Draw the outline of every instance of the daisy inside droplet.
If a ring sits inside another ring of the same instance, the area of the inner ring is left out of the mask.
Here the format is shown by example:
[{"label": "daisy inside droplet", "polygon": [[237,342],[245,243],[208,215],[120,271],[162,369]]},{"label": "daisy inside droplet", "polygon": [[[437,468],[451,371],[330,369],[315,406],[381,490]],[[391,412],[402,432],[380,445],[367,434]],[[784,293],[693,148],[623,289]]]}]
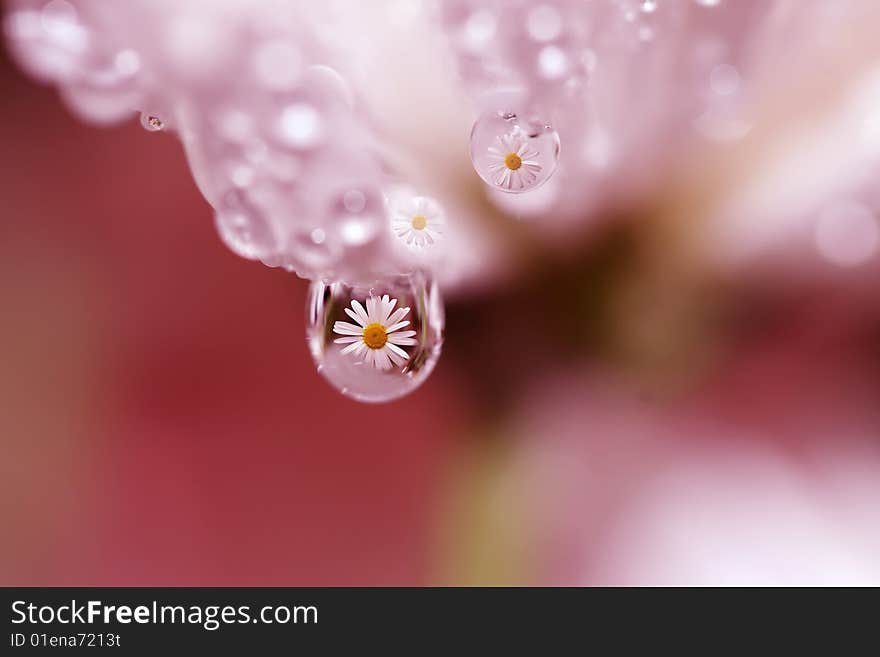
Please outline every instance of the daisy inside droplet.
[{"label": "daisy inside droplet", "polygon": [[399,199],[392,201],[391,221],[393,233],[409,247],[423,248],[428,247],[436,243],[442,237],[444,220],[442,209],[436,201],[427,197],[416,196]]},{"label": "daisy inside droplet", "polygon": [[560,145],[559,135],[548,123],[537,118],[522,119],[515,113],[498,111],[483,113],[475,123],[471,135],[471,157],[475,170],[486,183],[494,188],[507,193],[521,193],[533,190],[546,182],[554,173],[558,164]]},{"label": "daisy inside droplet", "polygon": [[307,329],[310,352],[322,377],[344,395],[363,402],[378,403],[390,401],[412,392],[427,379],[439,358],[443,339],[444,313],[438,287],[418,274],[362,282],[357,284],[312,282],[307,309]]},{"label": "daisy inside droplet", "polygon": [[352,299],[350,306],[344,309],[345,313],[357,323],[335,321],[333,332],[342,336],[334,340],[335,343],[348,345],[341,350],[342,355],[349,354],[359,361],[383,371],[402,366],[409,360],[410,356],[402,347],[417,345],[416,340],[412,336],[417,335],[415,330],[401,330],[409,325],[411,321],[403,319],[411,312],[409,307],[394,309],[398,302],[387,294],[380,297],[369,297],[365,300],[366,308],[357,299]]},{"label": "daisy inside droplet", "polygon": [[537,181],[542,168],[537,159],[539,152],[530,148],[526,137],[518,129],[506,135],[497,136],[494,144],[488,148],[490,163],[488,169],[492,176],[492,181],[499,187],[509,190],[513,189],[522,190],[532,186]]}]

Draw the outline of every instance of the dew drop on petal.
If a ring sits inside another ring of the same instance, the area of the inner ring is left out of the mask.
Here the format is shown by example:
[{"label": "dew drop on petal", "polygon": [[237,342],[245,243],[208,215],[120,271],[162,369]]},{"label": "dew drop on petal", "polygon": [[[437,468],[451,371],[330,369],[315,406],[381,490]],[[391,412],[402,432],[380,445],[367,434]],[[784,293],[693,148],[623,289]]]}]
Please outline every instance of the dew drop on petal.
[{"label": "dew drop on petal", "polygon": [[253,53],[253,67],[256,77],[265,88],[272,91],[285,91],[295,88],[301,76],[301,54],[295,45],[282,39],[277,39],[260,44]]},{"label": "dew drop on petal", "polygon": [[557,169],[560,150],[560,139],[557,131],[547,123],[536,118],[523,119],[509,112],[485,112],[478,118],[473,127],[470,140],[470,152],[473,165],[478,175],[491,187],[509,193],[527,192],[544,184]]},{"label": "dew drop on petal", "polygon": [[157,132],[163,130],[165,126],[164,122],[159,117],[145,113],[141,113],[140,118],[140,122],[142,127],[149,132]]},{"label": "dew drop on petal", "polygon": [[[440,355],[443,340],[444,310],[437,287],[420,274],[407,277],[403,276],[363,285],[312,283],[307,308],[307,341],[318,371],[331,385],[345,395],[362,402],[379,403],[394,400],[411,392],[424,382],[433,369]],[[389,342],[399,342],[396,348],[405,352],[406,358],[395,355],[393,360],[386,361],[383,354],[379,354],[380,367],[371,360],[386,347],[370,349],[366,344],[382,344],[382,333],[352,337],[364,340],[364,348],[347,353],[342,353],[352,342],[340,344],[334,341],[345,336],[333,330],[337,322],[356,323],[344,310],[353,310],[353,299],[368,309],[367,301],[370,297],[381,299],[384,295],[397,300],[391,312],[404,308],[410,309],[399,321],[410,321],[407,325],[387,334]],[[393,338],[395,332],[404,337]]]},{"label": "dew drop on petal", "polygon": [[548,5],[539,5],[529,11],[526,24],[527,32],[532,39],[539,42],[547,42],[556,39],[561,33],[563,29],[563,18],[557,9]]},{"label": "dew drop on petal", "polygon": [[565,52],[557,46],[553,45],[549,45],[540,50],[537,61],[538,71],[542,77],[551,80],[556,80],[562,78],[567,72],[569,67],[568,58]]},{"label": "dew drop on petal", "polygon": [[324,137],[324,125],[320,113],[312,106],[305,103],[295,103],[288,106],[282,111],[279,122],[280,135],[283,141],[293,147],[305,149],[315,147]]},{"label": "dew drop on petal", "polygon": [[317,227],[307,230],[296,230],[291,233],[284,249],[284,263],[302,276],[310,277],[319,272],[325,273],[334,269],[343,252],[343,246],[328,239],[328,235],[323,228]]},{"label": "dew drop on petal", "polygon": [[463,44],[468,50],[478,51],[488,46],[495,36],[497,28],[497,20],[495,14],[487,9],[479,9],[470,15],[465,22],[463,30]]},{"label": "dew drop on petal", "polygon": [[245,193],[236,190],[227,194],[221,202],[215,213],[215,225],[222,239],[228,248],[238,255],[248,259],[264,259],[277,251],[277,240],[272,226],[263,212],[252,202],[247,197]]}]

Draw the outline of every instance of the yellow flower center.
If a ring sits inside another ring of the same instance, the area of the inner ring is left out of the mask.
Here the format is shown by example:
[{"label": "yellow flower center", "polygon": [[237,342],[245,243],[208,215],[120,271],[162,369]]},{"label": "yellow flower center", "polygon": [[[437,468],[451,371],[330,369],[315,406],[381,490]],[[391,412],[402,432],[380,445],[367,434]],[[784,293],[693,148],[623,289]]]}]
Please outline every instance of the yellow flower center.
[{"label": "yellow flower center", "polygon": [[519,169],[522,165],[522,161],[519,155],[515,153],[510,153],[505,156],[504,160],[505,166],[509,169],[514,171]]},{"label": "yellow flower center", "polygon": [[427,218],[423,215],[416,215],[412,217],[411,224],[412,228],[416,230],[420,231],[425,229],[427,225]]},{"label": "yellow flower center", "polygon": [[372,349],[380,349],[385,346],[388,339],[387,333],[384,326],[378,323],[371,323],[364,328],[363,333],[363,340],[366,346]]}]

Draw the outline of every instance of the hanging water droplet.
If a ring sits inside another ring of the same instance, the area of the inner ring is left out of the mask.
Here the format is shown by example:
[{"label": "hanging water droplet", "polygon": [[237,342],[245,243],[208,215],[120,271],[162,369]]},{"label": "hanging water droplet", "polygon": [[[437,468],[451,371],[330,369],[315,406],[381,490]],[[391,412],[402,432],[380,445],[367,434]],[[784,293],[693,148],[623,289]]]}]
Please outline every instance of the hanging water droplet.
[{"label": "hanging water droplet", "polygon": [[145,113],[141,113],[140,118],[140,122],[142,127],[149,132],[157,132],[163,130],[165,126],[164,122],[159,117]]},{"label": "hanging water droplet", "polygon": [[525,192],[538,187],[547,181],[557,169],[560,149],[560,140],[557,132],[552,126],[537,119],[523,120],[511,112],[486,112],[478,118],[473,127],[470,141],[471,159],[477,173],[487,184],[504,192],[517,193]]},{"label": "hanging water droplet", "polygon": [[418,274],[411,277],[403,277],[362,285],[311,283],[307,313],[307,332],[310,350],[321,375],[343,394],[360,401],[373,403],[386,402],[408,394],[424,382],[433,369],[440,354],[443,339],[444,313],[437,286]]},{"label": "hanging water droplet", "polygon": [[244,192],[236,190],[226,194],[215,214],[216,227],[225,244],[236,254],[247,259],[265,259],[277,252],[277,239],[272,226],[260,208],[248,199]]}]

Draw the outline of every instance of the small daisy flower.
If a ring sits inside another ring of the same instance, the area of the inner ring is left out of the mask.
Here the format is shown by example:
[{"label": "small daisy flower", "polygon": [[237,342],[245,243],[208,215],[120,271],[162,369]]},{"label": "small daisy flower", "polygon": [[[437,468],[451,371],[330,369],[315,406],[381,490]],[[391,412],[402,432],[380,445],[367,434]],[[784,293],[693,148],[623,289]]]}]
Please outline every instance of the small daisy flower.
[{"label": "small daisy flower", "polygon": [[396,236],[410,247],[424,248],[434,244],[442,235],[442,228],[444,224],[443,212],[438,203],[432,199],[425,197],[417,196],[399,204],[393,208],[391,225]]},{"label": "small daisy flower", "polygon": [[341,354],[349,354],[380,370],[388,370],[395,366],[401,366],[409,360],[410,356],[402,347],[416,345],[417,341],[411,336],[417,335],[415,330],[399,330],[409,325],[411,321],[402,319],[410,312],[410,307],[394,309],[397,304],[397,299],[390,299],[388,294],[380,298],[371,296],[365,300],[366,308],[356,300],[351,300],[351,308],[345,308],[345,313],[357,323],[335,321],[333,331],[343,337],[335,339],[335,343],[348,345],[341,350]]},{"label": "small daisy flower", "polygon": [[489,147],[489,163],[488,169],[494,183],[498,186],[509,190],[514,189],[522,190],[531,185],[537,180],[538,174],[542,169],[541,165],[534,159],[540,153],[529,149],[528,140],[518,130],[505,135],[498,136],[493,145]]}]

